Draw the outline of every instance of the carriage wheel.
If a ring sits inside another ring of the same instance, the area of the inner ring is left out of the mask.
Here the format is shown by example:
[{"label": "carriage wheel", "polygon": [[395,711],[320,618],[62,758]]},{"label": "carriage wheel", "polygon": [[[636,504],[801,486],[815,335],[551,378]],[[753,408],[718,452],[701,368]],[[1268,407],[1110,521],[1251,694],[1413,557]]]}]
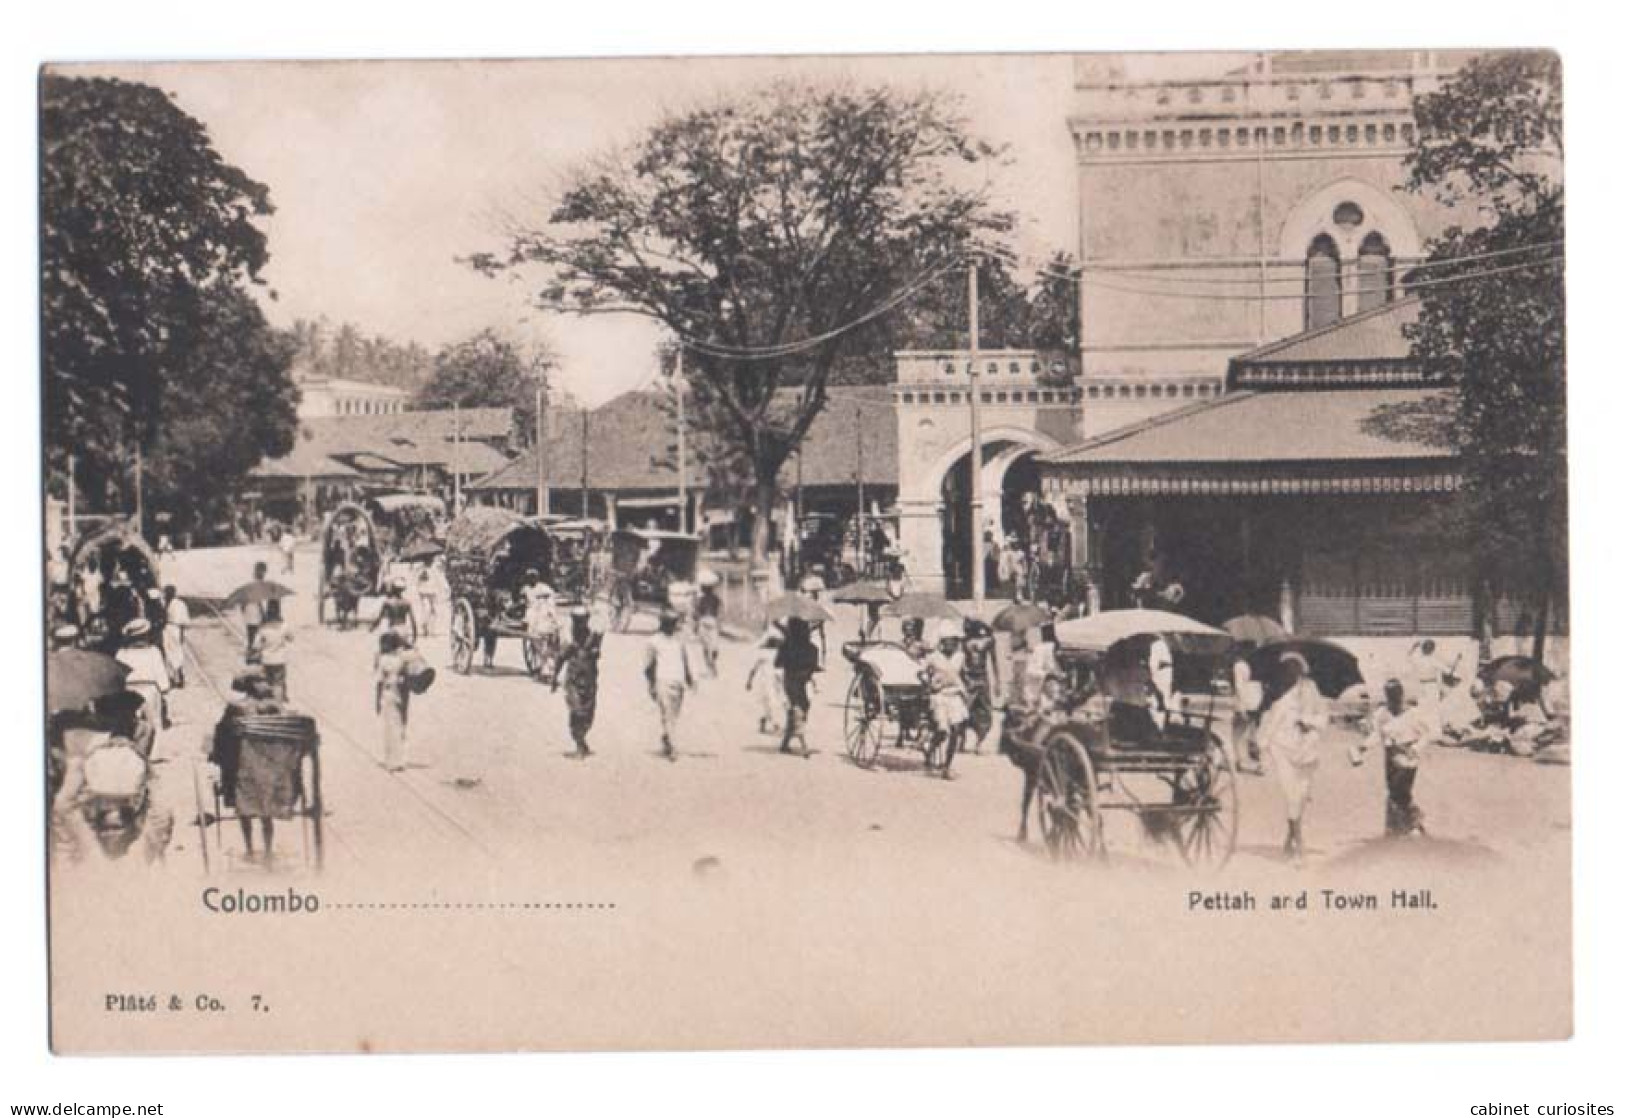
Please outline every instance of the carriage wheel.
[{"label": "carriage wheel", "polygon": [[526,636],[520,638],[523,652],[523,660],[527,674],[533,679],[540,679],[542,660],[539,649],[535,641]]},{"label": "carriage wheel", "polygon": [[1104,834],[1097,799],[1094,767],[1082,742],[1070,731],[1060,730],[1049,736],[1040,764],[1036,794],[1039,824],[1046,849],[1055,859],[1069,861],[1104,858],[1105,853]]},{"label": "carriage wheel", "polygon": [[1210,735],[1208,746],[1199,764],[1176,781],[1174,788],[1174,804],[1184,809],[1178,814],[1177,839],[1181,856],[1189,865],[1218,868],[1227,863],[1235,850],[1239,826],[1239,808],[1236,775],[1231,757],[1221,743]]},{"label": "carriage wheel", "polygon": [[453,669],[460,674],[468,674],[472,669],[477,638],[477,627],[471,606],[466,599],[458,599],[454,604],[448,628]]},{"label": "carriage wheel", "polygon": [[860,672],[853,677],[846,700],[844,716],[844,733],[847,752],[854,762],[863,768],[871,768],[875,764],[882,746],[885,729],[883,704],[875,691],[875,683],[868,677]]}]

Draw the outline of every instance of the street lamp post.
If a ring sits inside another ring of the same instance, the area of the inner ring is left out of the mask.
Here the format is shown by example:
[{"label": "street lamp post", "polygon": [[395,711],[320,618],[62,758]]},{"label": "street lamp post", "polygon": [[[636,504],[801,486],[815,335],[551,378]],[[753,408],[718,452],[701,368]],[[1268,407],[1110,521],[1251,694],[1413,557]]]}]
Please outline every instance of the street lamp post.
[{"label": "street lamp post", "polygon": [[973,255],[968,270],[969,358],[967,384],[969,390],[971,443],[969,481],[970,486],[971,574],[972,599],[975,613],[981,615],[985,601],[982,478],[982,448],[979,376],[979,328],[978,259]]}]

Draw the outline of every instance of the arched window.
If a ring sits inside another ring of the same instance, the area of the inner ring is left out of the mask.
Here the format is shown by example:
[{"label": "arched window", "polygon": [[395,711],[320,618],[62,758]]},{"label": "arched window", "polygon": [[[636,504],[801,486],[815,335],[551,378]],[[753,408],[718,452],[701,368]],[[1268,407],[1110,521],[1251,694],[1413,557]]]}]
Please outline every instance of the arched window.
[{"label": "arched window", "polygon": [[1308,330],[1335,323],[1341,316],[1341,286],[1340,261],[1335,243],[1323,233],[1311,242],[1306,262],[1306,282],[1305,325]]},{"label": "arched window", "polygon": [[1380,233],[1372,232],[1366,236],[1360,246],[1357,264],[1357,307],[1362,311],[1382,305],[1391,299],[1393,290],[1392,257],[1388,244]]}]

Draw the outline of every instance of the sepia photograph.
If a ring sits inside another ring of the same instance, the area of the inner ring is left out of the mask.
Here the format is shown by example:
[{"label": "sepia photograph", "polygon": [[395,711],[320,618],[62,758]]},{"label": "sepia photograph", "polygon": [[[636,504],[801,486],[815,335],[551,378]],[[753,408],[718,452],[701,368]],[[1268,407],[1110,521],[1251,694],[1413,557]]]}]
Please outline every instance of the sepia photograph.
[{"label": "sepia photograph", "polygon": [[1574,1018],[1563,70],[1553,50],[1415,48],[1197,52],[346,61],[47,62],[37,76],[44,722],[32,735],[44,805],[52,1050],[63,1055],[1566,1040]]}]

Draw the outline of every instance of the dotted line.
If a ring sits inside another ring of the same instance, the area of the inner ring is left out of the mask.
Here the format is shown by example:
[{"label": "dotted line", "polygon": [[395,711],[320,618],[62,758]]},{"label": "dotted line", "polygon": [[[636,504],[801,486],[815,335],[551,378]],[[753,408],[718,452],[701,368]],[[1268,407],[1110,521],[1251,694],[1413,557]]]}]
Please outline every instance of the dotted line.
[{"label": "dotted line", "polygon": [[323,904],[323,908],[338,910],[409,911],[599,911],[614,910],[619,906],[612,902],[597,903],[593,902],[336,902]]}]

